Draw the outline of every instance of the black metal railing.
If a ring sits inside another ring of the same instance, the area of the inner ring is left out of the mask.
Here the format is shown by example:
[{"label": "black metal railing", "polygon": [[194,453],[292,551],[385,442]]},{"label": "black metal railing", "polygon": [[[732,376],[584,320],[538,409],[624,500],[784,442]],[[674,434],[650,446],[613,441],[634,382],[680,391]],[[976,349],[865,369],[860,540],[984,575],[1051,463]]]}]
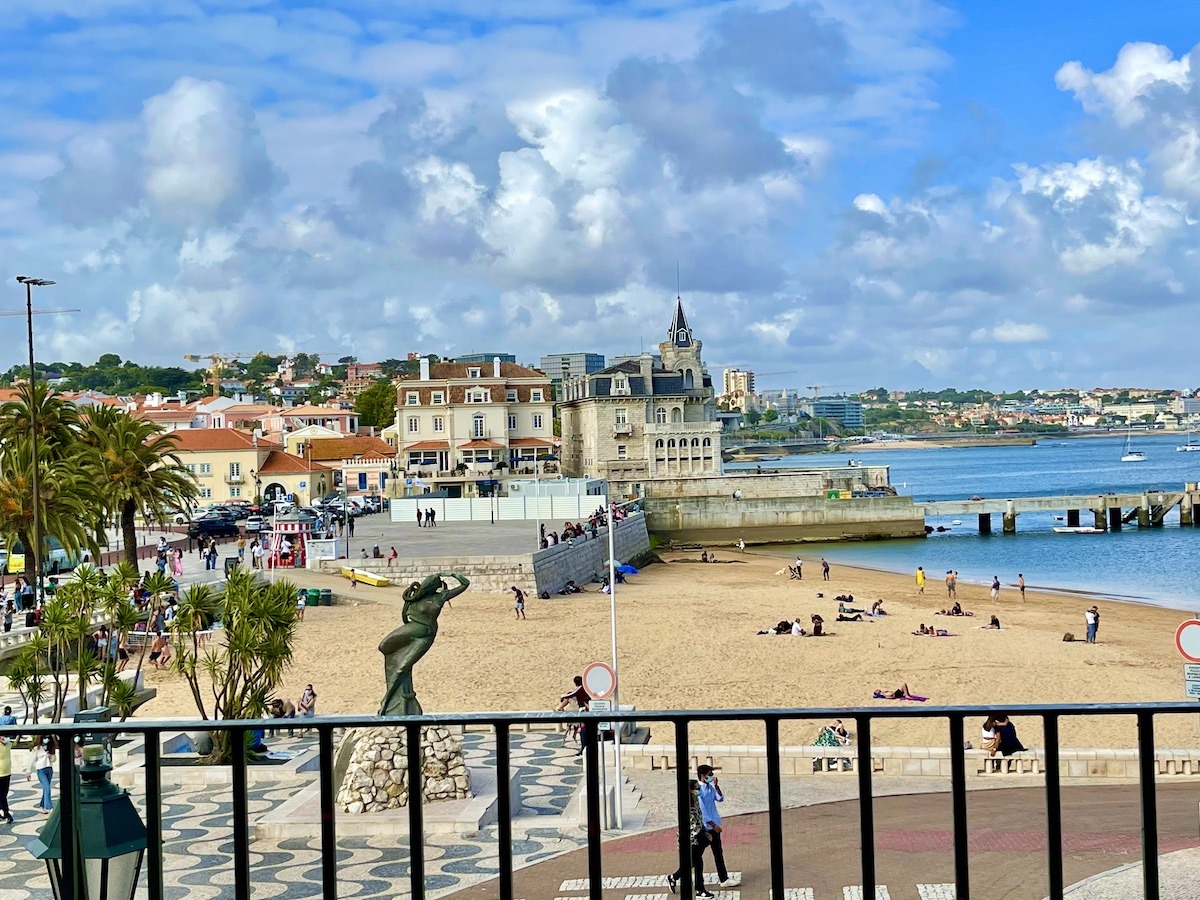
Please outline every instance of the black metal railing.
[{"label": "black metal railing", "polygon": [[[513,900],[512,813],[510,736],[514,727],[591,722],[664,723],[675,731],[677,816],[680,834],[689,834],[689,734],[692,723],[759,722],[764,726],[767,775],[770,887],[773,897],[784,897],[784,842],[781,787],[780,726],[785,723],[835,718],[855,723],[862,896],[876,895],[876,856],[872,783],[872,723],[879,719],[945,719],[949,725],[954,872],[957,900],[971,897],[964,721],[988,717],[993,707],[906,707],[578,713],[494,713],[427,715],[418,717],[334,716],[303,720],[303,726],[317,732],[319,763],[321,879],[325,900],[338,897],[338,878],[334,731],[389,726],[405,730],[408,760],[409,890],[412,900],[425,900],[426,868],[423,838],[424,804],[421,786],[421,729],[430,725],[491,729],[495,737],[498,855],[497,897]],[[1064,892],[1061,789],[1059,767],[1059,724],[1062,717],[1129,715],[1136,718],[1144,898],[1158,898],[1159,882],[1154,723],[1156,715],[1197,714],[1195,702],[1049,705],[1005,707],[1011,717],[1040,718],[1043,723],[1045,801],[1047,818],[1047,897],[1057,900]],[[232,774],[234,897],[245,900],[251,897],[250,834],[246,739],[251,730],[280,728],[280,719],[257,721],[178,721],[0,726],[0,735],[56,735],[62,748],[70,747],[78,734],[116,734],[144,737],[146,824],[150,835],[161,834],[163,806],[160,751],[162,735],[201,731],[232,732]],[[589,900],[603,900],[603,867],[598,728],[583,728],[588,892]],[[146,853],[145,880],[150,900],[164,897],[162,841],[151,839]],[[59,791],[64,857],[72,851],[76,799],[71,791]],[[681,897],[693,890],[689,846],[680,840],[679,855]],[[59,753],[60,784],[70,783],[74,776],[73,753]],[[71,866],[64,866],[63,900],[79,899]]]}]

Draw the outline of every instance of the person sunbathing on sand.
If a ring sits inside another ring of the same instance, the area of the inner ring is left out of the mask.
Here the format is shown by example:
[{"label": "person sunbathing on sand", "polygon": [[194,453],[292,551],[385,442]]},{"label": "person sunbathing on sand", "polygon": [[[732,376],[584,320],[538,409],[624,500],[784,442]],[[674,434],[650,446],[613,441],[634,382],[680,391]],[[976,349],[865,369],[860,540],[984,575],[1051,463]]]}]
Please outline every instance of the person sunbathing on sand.
[{"label": "person sunbathing on sand", "polygon": [[930,629],[928,629],[924,623],[921,623],[918,632],[914,632],[911,634],[922,636],[928,635],[930,633]]},{"label": "person sunbathing on sand", "polygon": [[1001,630],[1001,625],[1000,621],[996,615],[992,615],[989,624],[984,626],[980,626],[980,630]]},{"label": "person sunbathing on sand", "polygon": [[886,611],[882,608],[884,601],[881,597],[872,604],[870,615],[873,616],[880,616],[887,615]]},{"label": "person sunbathing on sand", "polygon": [[863,621],[863,615],[860,613],[850,616],[839,614],[836,619],[836,621],[840,622]]},{"label": "person sunbathing on sand", "polygon": [[838,613],[849,615],[859,613],[865,613],[866,609],[861,609],[849,607],[839,602]]},{"label": "person sunbathing on sand", "polygon": [[923,702],[929,698],[912,694],[909,689],[907,683],[901,685],[898,689],[893,690],[875,689],[873,693],[874,699],[890,699],[907,700]]}]

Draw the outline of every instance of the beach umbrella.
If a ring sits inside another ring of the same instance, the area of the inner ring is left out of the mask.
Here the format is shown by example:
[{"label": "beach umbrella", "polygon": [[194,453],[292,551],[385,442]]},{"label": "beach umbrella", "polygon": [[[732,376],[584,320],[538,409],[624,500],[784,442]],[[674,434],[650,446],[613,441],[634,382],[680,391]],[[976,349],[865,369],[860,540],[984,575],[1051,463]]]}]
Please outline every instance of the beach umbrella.
[{"label": "beach umbrella", "polygon": [[621,564],[615,567],[617,572],[627,575],[634,575],[638,574],[638,570],[633,566],[626,564]]}]

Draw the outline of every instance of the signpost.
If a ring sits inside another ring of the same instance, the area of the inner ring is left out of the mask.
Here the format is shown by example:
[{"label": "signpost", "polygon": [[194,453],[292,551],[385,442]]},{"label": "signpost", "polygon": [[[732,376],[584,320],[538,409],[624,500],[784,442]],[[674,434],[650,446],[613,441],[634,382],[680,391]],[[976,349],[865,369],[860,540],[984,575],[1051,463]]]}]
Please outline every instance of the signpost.
[{"label": "signpost", "polygon": [[1175,636],[1176,646],[1180,653],[1189,663],[1184,665],[1184,683],[1185,695],[1190,698],[1200,699],[1200,650],[1200,619],[1191,619],[1183,622],[1177,629]]},{"label": "signpost", "polygon": [[[594,662],[585,668],[583,674],[583,685],[588,694],[593,700],[590,709],[602,709],[594,703],[598,700],[604,700],[612,696],[616,688],[616,677],[611,666],[603,662]],[[603,709],[611,709],[611,705],[606,705]]]}]

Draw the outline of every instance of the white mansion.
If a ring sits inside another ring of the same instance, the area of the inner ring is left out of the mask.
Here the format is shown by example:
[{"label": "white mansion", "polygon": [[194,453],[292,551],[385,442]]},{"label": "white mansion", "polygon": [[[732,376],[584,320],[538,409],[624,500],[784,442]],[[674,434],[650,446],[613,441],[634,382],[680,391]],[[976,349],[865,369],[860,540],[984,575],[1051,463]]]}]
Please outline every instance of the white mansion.
[{"label": "white mansion", "polygon": [[612,493],[639,493],[644,480],[721,474],[721,428],[716,419],[715,390],[700,357],[701,341],[694,339],[679,297],[666,341],[659,344],[661,364],[649,353],[566,382],[564,399],[560,402],[562,471],[568,476],[608,478]]}]

